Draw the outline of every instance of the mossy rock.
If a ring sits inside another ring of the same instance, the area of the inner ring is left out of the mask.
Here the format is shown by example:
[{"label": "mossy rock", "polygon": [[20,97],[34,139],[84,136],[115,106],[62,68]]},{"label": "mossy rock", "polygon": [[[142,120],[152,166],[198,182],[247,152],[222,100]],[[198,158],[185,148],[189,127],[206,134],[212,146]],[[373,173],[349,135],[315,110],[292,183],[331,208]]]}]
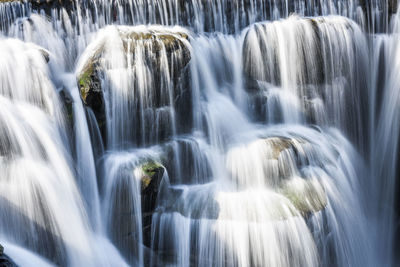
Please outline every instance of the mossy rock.
[{"label": "mossy rock", "polygon": [[294,142],[293,140],[289,138],[277,137],[271,137],[263,140],[270,145],[272,149],[272,154],[271,152],[272,159],[278,159],[280,155],[283,151],[294,147]]},{"label": "mossy rock", "polygon": [[[180,32],[171,31],[167,27],[164,31],[158,27],[149,27],[144,31],[137,27],[119,26],[111,26],[100,33],[98,38],[90,44],[87,52],[79,65],[77,72],[77,82],[82,100],[86,106],[91,108],[96,118],[104,143],[107,144],[106,131],[106,109],[103,87],[108,85],[107,74],[111,67],[105,54],[108,43],[113,41],[107,31],[111,29],[113,33],[120,37],[123,52],[127,58],[135,59],[135,53],[144,53],[144,62],[150,71],[152,84],[150,90],[145,90],[149,99],[148,103],[140,103],[136,106],[131,108],[137,119],[146,118],[146,121],[138,122],[138,125],[143,125],[144,130],[148,131],[155,122],[143,115],[147,110],[152,111],[171,105],[177,106],[177,120],[182,120],[188,118],[187,112],[184,117],[181,113],[185,113],[184,107],[191,105],[190,85],[188,81],[190,74],[189,62],[191,58],[188,43],[188,36],[184,31]],[[135,139],[139,147],[142,143],[148,145],[152,142],[161,142],[170,139],[171,133],[165,127],[153,135],[149,134],[142,140]],[[169,77],[174,103],[166,103],[166,98],[161,98],[165,91],[164,70],[168,69],[170,77]],[[136,75],[135,61],[133,59],[128,69],[132,71],[132,75]],[[138,89],[127,101],[132,101],[141,97]],[[135,49],[137,45],[144,49]],[[163,64],[168,63],[168,68]],[[184,123],[177,123],[178,126]]]},{"label": "mossy rock", "polygon": [[156,178],[155,175],[162,171],[164,168],[160,163],[153,161],[149,161],[141,166],[141,169],[143,173],[143,175],[141,179],[141,186],[142,190],[144,190],[149,187],[149,186],[154,178]]},{"label": "mossy rock", "polygon": [[[127,33],[123,30],[119,30],[120,35],[126,52],[128,52],[128,42],[135,41],[151,41],[153,52],[158,53],[161,49],[160,45],[164,46],[169,56],[176,51],[182,49],[184,55],[179,65],[174,64],[177,69],[173,73],[181,73],[181,71],[189,62],[191,58],[189,49],[187,47],[180,38],[187,40],[189,38],[187,34],[183,32],[172,33],[153,30],[151,30],[144,32],[139,32],[131,31]],[[102,67],[100,63],[104,49],[104,43],[93,52],[93,54],[84,65],[82,69],[78,74],[78,84],[81,90],[82,99],[86,102],[86,98],[93,90],[97,91],[101,91],[99,83],[100,78],[98,74],[102,71]],[[157,64],[159,55],[156,55],[154,58]],[[135,49],[131,49],[130,53],[134,53]],[[107,43],[107,40],[103,41]]]},{"label": "mossy rock", "polygon": [[93,65],[90,65],[82,74],[79,78],[79,80],[78,81],[82,99],[86,104],[86,100],[88,93],[89,95],[91,81],[91,77],[93,73],[94,68]]},{"label": "mossy rock", "polygon": [[142,172],[141,183],[141,192],[142,214],[143,240],[144,246],[151,247],[151,233],[152,217],[155,211],[158,197],[165,168],[159,163],[153,160],[149,160],[141,165],[140,168]]},{"label": "mossy rock", "polygon": [[299,177],[295,177],[290,179],[283,182],[279,190],[280,193],[290,200],[294,207],[304,216],[323,210],[327,205],[327,198],[325,190],[322,186],[317,180],[305,179]]}]

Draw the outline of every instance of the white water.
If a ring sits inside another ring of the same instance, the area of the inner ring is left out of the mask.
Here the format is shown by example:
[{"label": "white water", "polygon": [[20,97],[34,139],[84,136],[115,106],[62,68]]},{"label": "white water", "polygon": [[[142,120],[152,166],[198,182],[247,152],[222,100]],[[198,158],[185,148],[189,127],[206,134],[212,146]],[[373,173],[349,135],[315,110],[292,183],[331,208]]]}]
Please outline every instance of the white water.
[{"label": "white water", "polygon": [[[399,80],[399,14],[389,21],[389,5],[371,1],[365,17],[359,1],[211,1],[208,6],[197,0],[185,1],[155,1],[89,1],[81,4],[83,8],[52,9],[49,17],[37,13],[32,4],[0,3],[0,239],[6,254],[21,266],[394,266],[398,263],[395,248],[397,216],[396,196],[399,125],[398,102]],[[151,226],[145,225],[142,180],[145,174],[141,166],[150,161],[160,162],[165,166]],[[90,109],[90,100],[81,101],[77,79],[93,65],[96,73],[104,110]]]}]

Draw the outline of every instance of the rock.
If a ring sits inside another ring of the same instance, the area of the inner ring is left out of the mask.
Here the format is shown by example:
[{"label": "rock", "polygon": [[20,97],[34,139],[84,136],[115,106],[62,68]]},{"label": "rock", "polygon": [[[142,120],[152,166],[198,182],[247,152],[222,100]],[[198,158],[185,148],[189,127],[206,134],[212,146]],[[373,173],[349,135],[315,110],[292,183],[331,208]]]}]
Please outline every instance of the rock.
[{"label": "rock", "polygon": [[[157,200],[164,171],[164,166],[151,159],[143,159],[142,163],[136,166],[128,165],[122,166],[116,177],[111,196],[110,196],[109,219],[107,227],[110,233],[111,240],[130,264],[134,265],[142,248],[151,247],[151,230],[152,216],[155,211]],[[142,230],[142,239],[140,236],[140,230]]]},{"label": "rock", "polygon": [[219,218],[220,210],[219,204],[216,198],[215,189],[211,186],[214,184],[210,183],[211,184],[206,184],[189,187],[184,189],[180,188],[169,188],[169,199],[165,203],[165,211],[173,213],[174,212],[178,212],[183,216],[194,220],[205,219],[211,220],[215,220]]},{"label": "rock", "polygon": [[307,161],[307,157],[298,157],[302,154],[303,146],[307,147],[309,144],[300,138],[292,138],[275,136],[265,138],[261,138],[248,144],[242,144],[231,149],[227,155],[226,165],[230,173],[232,181],[236,184],[238,188],[247,188],[253,186],[266,186],[275,187],[280,184],[282,180],[293,176]]},{"label": "rock", "polygon": [[141,186],[141,194],[142,216],[143,238],[143,242],[145,246],[150,247],[151,245],[151,234],[152,216],[155,211],[156,207],[157,199],[161,183],[164,173],[164,167],[160,164],[154,161],[149,161],[141,166],[142,171]]},{"label": "rock", "polygon": [[388,11],[389,15],[391,15],[396,14],[396,13],[398,9],[398,0],[389,0],[388,3]]},{"label": "rock", "polygon": [[[166,124],[159,127],[158,133],[153,130],[156,120],[162,117],[164,122],[170,121],[168,109],[172,105],[176,112],[176,119],[183,121],[175,125],[185,125],[185,129],[191,129],[191,121],[186,121],[190,116],[191,108],[190,73],[188,65],[191,58],[188,43],[188,36],[184,31],[180,32],[168,28],[152,27],[145,28],[120,26],[121,27],[107,27],[89,47],[78,65],[77,77],[82,99],[86,105],[92,109],[95,115],[104,139],[106,122],[105,109],[104,86],[113,87],[108,79],[111,72],[115,73],[119,71],[112,63],[109,54],[108,43],[114,48],[119,46],[113,44],[115,38],[119,38],[118,43],[121,47],[117,53],[125,54],[123,59],[121,59],[119,69],[123,68],[129,71],[132,78],[126,78],[132,85],[132,91],[124,100],[135,115],[133,119],[138,121],[134,125],[141,125],[142,129],[136,129],[138,138],[133,138],[139,145],[143,143],[150,144],[168,139],[173,132]],[[141,74],[136,69],[148,70],[149,79],[145,82],[140,80]],[[172,98],[165,96],[172,90]],[[139,134],[140,131],[150,132],[147,134]],[[147,140],[137,140],[144,136]],[[135,58],[142,57],[142,61]],[[134,80],[133,77],[140,77]]]},{"label": "rock", "polygon": [[194,138],[179,138],[167,143],[163,147],[164,154],[162,158],[162,163],[168,171],[169,180],[172,185],[187,184],[202,184],[212,182],[212,174],[210,162],[200,142]]},{"label": "rock", "polygon": [[319,182],[315,180],[306,179],[299,177],[295,177],[290,179],[283,182],[279,190],[285,197],[289,199],[296,209],[304,216],[323,210],[327,205],[327,199],[326,194],[323,188]]},{"label": "rock", "polygon": [[[267,143],[271,148],[271,152],[273,152],[269,155],[270,159],[274,159],[278,160],[278,159],[280,155],[284,150],[291,149],[295,149],[295,140],[289,138],[281,137],[272,137],[262,140]],[[302,142],[304,141],[300,140],[298,141]]]},{"label": "rock", "polygon": [[4,254],[4,248],[0,243],[0,267],[17,267],[17,266],[8,256]]},{"label": "rock", "polygon": [[72,10],[75,6],[75,0],[0,0],[0,3],[15,2],[21,2],[21,3],[25,2],[29,3],[32,7],[33,9],[38,10],[44,10],[47,14],[51,15],[51,10],[57,8],[65,8],[69,11],[73,11]]},{"label": "rock", "polygon": [[[305,140],[301,138],[272,137],[262,140],[270,146],[271,152],[267,157],[278,161],[279,176],[278,178],[275,190],[287,198],[300,213],[304,216],[323,210],[327,204],[327,197],[322,185],[315,179],[306,179],[297,175],[301,173],[300,169],[308,165],[310,160],[308,157],[318,157],[310,144]],[[286,153],[286,155],[282,155],[282,153]]]},{"label": "rock", "polygon": [[78,79],[78,83],[81,94],[81,97],[85,105],[91,108],[95,115],[98,125],[99,129],[103,136],[105,135],[106,118],[105,111],[105,106],[103,94],[101,87],[101,83],[98,72],[97,67],[97,61],[93,60],[91,65],[87,66],[80,75]]},{"label": "rock", "polygon": [[[308,51],[312,47],[312,65],[309,61],[308,57],[299,52],[295,56],[299,57],[300,66],[296,68],[298,79],[291,82],[297,83],[297,86],[303,86],[307,84],[316,84],[325,82],[323,47],[321,41],[321,30],[325,27],[331,27],[330,22],[322,18],[304,18],[292,17],[282,21],[253,24],[246,33],[243,45],[243,66],[246,89],[250,92],[255,92],[261,90],[260,82],[265,82],[279,88],[286,77],[281,77],[282,73],[281,68],[288,62],[286,58],[282,58],[279,51],[283,49],[289,57],[294,56],[293,51],[300,50]],[[283,26],[290,23],[303,30],[296,33],[290,33],[294,36],[285,36],[286,40],[282,40],[275,34],[270,33],[282,30]],[[304,39],[302,43],[295,46],[291,46],[291,37]],[[307,32],[307,36],[302,36],[302,31]]]},{"label": "rock", "polygon": [[320,167],[330,163],[329,159],[321,153],[322,152],[309,141],[299,136],[293,136],[289,137],[281,136],[269,136],[271,137],[261,138],[248,144],[233,147],[228,153],[227,158],[227,168],[230,172],[232,181],[236,184],[239,190],[248,190],[254,188],[265,188],[277,194],[277,196],[270,195],[270,200],[264,202],[271,201],[277,203],[270,208],[276,208],[276,214],[270,214],[270,218],[286,218],[285,212],[279,210],[280,205],[286,206],[285,201],[293,206],[293,217],[299,214],[306,216],[324,209],[327,204],[327,197],[325,191],[316,176]]},{"label": "rock", "polygon": [[33,43],[28,43],[29,48],[32,49],[38,50],[42,55],[46,62],[49,63],[50,59],[50,51],[49,51],[46,49],[40,46]]}]

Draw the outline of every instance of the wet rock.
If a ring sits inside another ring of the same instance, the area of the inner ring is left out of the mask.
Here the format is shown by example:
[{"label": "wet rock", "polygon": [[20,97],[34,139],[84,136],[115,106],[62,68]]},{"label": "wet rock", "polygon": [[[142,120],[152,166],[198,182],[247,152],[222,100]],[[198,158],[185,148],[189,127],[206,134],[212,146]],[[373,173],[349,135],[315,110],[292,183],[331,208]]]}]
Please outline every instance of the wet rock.
[{"label": "wet rock", "polygon": [[154,212],[155,212],[158,194],[160,189],[161,182],[164,174],[164,168],[161,164],[151,161],[146,163],[141,166],[142,172],[143,174],[141,180],[141,196],[142,216],[143,238],[143,242],[145,246],[150,247],[151,243],[151,233],[152,217]]},{"label": "wet rock", "polygon": [[8,256],[4,254],[4,248],[0,243],[0,267],[17,267],[17,266]]},{"label": "wet rock", "polygon": [[389,0],[388,3],[388,9],[389,15],[392,15],[396,13],[398,9],[398,0]]},{"label": "wet rock", "polygon": [[[111,239],[121,253],[130,264],[135,265],[141,250],[151,247],[151,230],[152,216],[155,211],[157,200],[164,171],[164,166],[151,159],[145,159],[141,165],[135,167],[131,166],[122,166],[116,177],[113,191],[111,197],[109,223],[108,227]],[[143,232],[140,236],[140,228]]]},{"label": "wet rock", "polygon": [[[4,233],[14,233],[18,232],[20,239],[22,242],[21,246],[38,254],[59,266],[65,266],[67,261],[66,256],[66,248],[62,239],[57,232],[58,230],[53,227],[54,223],[51,216],[46,209],[46,207],[42,191],[36,191],[37,202],[33,205],[37,208],[36,213],[37,218],[41,218],[49,224],[43,225],[29,217],[17,206],[4,197],[0,196],[0,210],[2,210],[3,218],[0,218],[0,224]],[[7,251],[7,247],[5,247],[4,252],[6,255]]]},{"label": "wet rock", "polygon": [[297,210],[304,216],[323,210],[327,205],[327,199],[326,194],[323,188],[318,181],[314,180],[305,179],[298,177],[293,178],[283,182],[279,190],[284,196],[288,198]]},{"label": "wet rock", "polygon": [[209,184],[200,185],[184,188],[169,188],[169,199],[165,203],[165,212],[169,212],[171,213],[176,212],[187,218],[195,220],[206,219],[211,220],[215,220],[219,218],[220,209],[218,201],[216,198],[216,193],[211,183]]},{"label": "wet rock", "polygon": [[[294,73],[298,76],[296,81],[299,87],[306,84],[316,84],[325,82],[323,47],[321,40],[321,27],[330,27],[329,21],[325,21],[324,17],[318,18],[300,18],[293,17],[284,21],[273,23],[259,23],[251,26],[245,36],[243,47],[243,67],[246,87],[249,92],[256,92],[263,88],[260,82],[265,82],[275,86],[282,86],[282,79],[286,78],[281,76],[281,69],[286,67],[281,65],[288,63],[280,56],[279,51],[286,48],[286,54],[293,57],[293,51],[299,50],[297,55],[301,67],[296,71],[302,70],[302,73]],[[305,39],[298,47],[287,45],[290,41],[290,36],[286,36],[288,39],[283,43],[279,39],[277,35],[270,35],[272,32],[281,30],[281,25],[292,23],[297,25],[296,26],[309,34],[306,38],[299,33],[291,33],[294,39]],[[303,51],[308,51],[312,47],[312,63]]]},{"label": "wet rock", "polygon": [[264,139],[264,142],[268,143],[271,146],[272,150],[270,156],[271,159],[275,159],[277,160],[283,151],[289,149],[293,149],[295,148],[295,144],[293,139],[282,137],[272,137],[270,138]]},{"label": "wet rock", "polygon": [[50,52],[47,50],[43,48],[39,47],[38,48],[39,50],[43,56],[43,57],[48,64],[50,61]]},{"label": "wet rock", "polygon": [[[276,136],[259,139],[249,144],[237,147],[228,152],[227,166],[231,171],[231,179],[236,183],[239,188],[246,188],[255,184],[263,185],[274,187],[280,184],[281,180],[287,179],[296,174],[300,168],[307,164],[307,157],[302,156],[304,147],[309,145],[305,140],[298,138],[292,138]],[[235,170],[242,170],[247,170],[244,172]]]},{"label": "wet rock", "polygon": [[75,7],[75,0],[0,0],[0,3],[13,2],[27,2],[31,5],[33,9],[39,10],[43,10],[47,13],[50,14],[52,9],[57,8],[65,8],[70,11]]},{"label": "wet rock", "polygon": [[[176,116],[182,131],[191,129],[190,115],[191,109],[190,70],[188,64],[191,58],[189,49],[186,43],[189,37],[186,33],[164,30],[156,28],[143,31],[128,27],[117,27],[116,29],[121,40],[123,49],[127,60],[132,59],[131,63],[125,62],[125,69],[129,70],[132,77],[143,74],[137,73],[136,68],[148,69],[149,84],[140,84],[139,79],[131,80],[133,98],[125,99],[135,115],[133,120],[141,120],[134,124],[142,126],[135,129],[137,138],[134,138],[138,145],[145,143],[150,144],[168,139],[174,131],[166,125],[161,125],[156,132],[153,128],[157,123],[156,119],[161,119],[167,123],[173,119],[169,117],[169,111],[171,98],[165,96],[172,89],[173,105],[176,111]],[[106,74],[114,71],[105,57],[107,43],[112,41],[106,36],[98,42],[96,48],[91,53],[78,72],[78,83],[84,103],[93,110],[97,120],[104,139],[106,122],[105,109],[104,87],[111,86]],[[144,59],[141,64],[146,66],[137,66],[136,54]],[[146,131],[150,133],[142,135],[141,131]],[[134,90],[135,87],[147,87],[140,89]],[[139,140],[144,136],[146,140]]]},{"label": "wet rock", "polygon": [[279,174],[277,186],[275,190],[287,198],[301,215],[305,216],[323,210],[327,204],[327,197],[322,185],[315,179],[308,179],[298,176],[301,172],[300,170],[309,165],[309,157],[317,156],[312,147],[307,141],[300,138],[292,139],[293,138],[274,137],[263,140],[268,143],[271,149],[270,158],[278,161]]},{"label": "wet rock", "polygon": [[209,160],[198,140],[190,138],[182,138],[171,141],[164,146],[164,155],[162,158],[162,162],[168,171],[169,178],[171,184],[202,184],[211,182],[212,173]]},{"label": "wet rock", "polygon": [[28,0],[31,4],[33,9],[40,10],[44,10],[47,14],[51,14],[51,10],[54,9],[58,9],[65,8],[68,12],[72,12],[75,8],[75,0]]},{"label": "wet rock", "polygon": [[103,136],[105,135],[105,123],[106,119],[103,93],[101,87],[100,75],[101,75],[98,71],[99,66],[98,59],[93,59],[86,67],[83,71],[78,78],[78,85],[81,93],[81,97],[85,105],[91,108],[94,113],[96,117],[99,128]]}]

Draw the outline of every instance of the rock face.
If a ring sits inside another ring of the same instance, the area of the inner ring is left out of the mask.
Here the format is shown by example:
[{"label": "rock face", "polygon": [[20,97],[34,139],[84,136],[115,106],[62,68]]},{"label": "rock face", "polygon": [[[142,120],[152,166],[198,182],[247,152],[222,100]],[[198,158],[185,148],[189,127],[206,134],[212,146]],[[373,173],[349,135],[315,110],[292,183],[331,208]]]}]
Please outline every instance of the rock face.
[{"label": "rock face", "polygon": [[295,178],[284,182],[281,187],[280,191],[285,197],[289,199],[295,208],[304,216],[308,216],[309,214],[317,212],[322,210],[326,207],[327,203],[327,198],[324,190],[318,182],[314,180],[307,180],[300,178]]},{"label": "rock face", "polygon": [[164,167],[160,164],[153,161],[151,161],[146,163],[141,167],[143,174],[141,181],[141,200],[142,216],[143,238],[143,242],[145,246],[150,247],[151,245],[151,233],[152,217],[156,207],[157,199],[162,179],[165,171]]},{"label": "rock face", "polygon": [[4,248],[0,243],[0,267],[17,267],[17,266],[8,256],[4,254]]},{"label": "rock face", "polygon": [[[261,138],[251,143],[232,148],[227,157],[227,168],[231,173],[231,180],[240,190],[231,192],[220,192],[208,184],[200,185],[194,188],[169,188],[169,199],[162,202],[164,210],[172,213],[176,212],[187,218],[196,219],[223,220],[245,220],[236,214],[241,214],[251,221],[257,221],[261,218],[273,221],[286,220],[294,216],[302,216],[306,218],[314,213],[324,210],[328,204],[326,192],[320,180],[307,171],[322,164],[313,160],[324,157],[317,155],[318,151],[306,140],[300,137],[271,136],[266,138]],[[261,205],[265,207],[261,213],[256,209]],[[251,214],[258,214],[254,218]],[[238,212],[231,213],[232,209]]]},{"label": "rock face", "polygon": [[308,156],[306,151],[311,151],[311,155],[313,154],[307,141],[300,138],[295,139],[280,137],[273,137],[263,140],[272,148],[272,152],[270,158],[278,161],[278,169],[279,179],[277,191],[288,199],[299,212],[304,216],[323,210],[327,204],[327,196],[321,184],[315,179],[306,179],[299,176],[300,170],[310,163]]},{"label": "rock face", "polygon": [[398,8],[398,1],[396,0],[389,0],[388,3],[388,11],[390,15],[395,14],[397,12]]},{"label": "rock face", "polygon": [[112,241],[121,252],[128,262],[134,265],[140,253],[145,247],[149,248],[151,245],[151,230],[152,216],[155,211],[157,199],[164,172],[164,166],[151,159],[146,159],[139,165],[135,167],[129,166],[124,166],[120,171],[114,187],[110,211],[111,215],[108,227]]},{"label": "rock face", "polygon": [[[58,8],[63,7],[70,10],[75,6],[75,1],[73,0],[27,0],[26,2],[29,2],[35,10],[36,9],[41,9],[49,12],[53,8]],[[0,3],[11,2],[25,2],[25,1],[21,0],[0,0]]]},{"label": "rock face", "polygon": [[[106,107],[109,108],[109,115],[113,116],[112,111],[115,105],[125,105],[126,110],[134,114],[131,120],[138,120],[135,125],[142,125],[141,129],[137,129],[136,137],[144,136],[149,139],[157,140],[141,140],[140,143],[150,143],[167,139],[174,131],[167,125],[160,125],[159,130],[154,138],[148,136],[152,135],[150,129],[161,119],[164,123],[175,119],[181,122],[175,125],[180,125],[184,128],[191,129],[191,122],[187,121],[190,116],[191,108],[190,76],[188,64],[191,58],[188,43],[188,35],[184,32],[178,32],[169,28],[151,27],[145,29],[137,27],[121,27],[115,29],[110,27],[103,31],[117,32],[117,36],[111,37],[105,33],[98,38],[87,51],[77,73],[78,84],[84,103],[93,110],[104,138],[106,130]],[[120,80],[129,84],[128,92],[124,92],[126,97],[117,103],[115,99],[119,97],[118,92],[114,92],[115,75],[120,75]],[[122,66],[117,66],[111,61],[114,54],[124,57]],[[117,43],[118,50],[110,49],[115,38],[120,38]],[[168,112],[169,107],[175,109],[175,118],[170,118]],[[143,69],[146,73],[141,72]]]}]

